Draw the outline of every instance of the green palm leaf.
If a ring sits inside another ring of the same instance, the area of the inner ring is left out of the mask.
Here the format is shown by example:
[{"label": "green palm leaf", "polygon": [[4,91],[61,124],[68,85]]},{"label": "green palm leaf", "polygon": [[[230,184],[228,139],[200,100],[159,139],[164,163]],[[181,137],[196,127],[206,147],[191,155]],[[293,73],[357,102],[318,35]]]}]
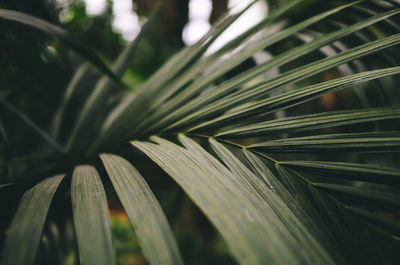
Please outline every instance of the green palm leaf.
[{"label": "green palm leaf", "polygon": [[345,151],[349,152],[362,151],[376,152],[383,151],[387,152],[394,151],[399,151],[400,143],[399,133],[395,132],[374,132],[370,133],[362,133],[340,134],[322,135],[284,139],[271,141],[262,142],[248,146],[248,148],[268,152],[330,152]]},{"label": "green palm leaf", "polygon": [[312,130],[331,127],[335,126],[352,125],[360,123],[379,121],[390,119],[398,119],[400,116],[400,109],[396,108],[371,108],[369,109],[361,109],[319,113],[315,114],[290,117],[252,124],[247,126],[238,126],[237,128],[224,130],[216,135],[216,137],[229,138],[237,138],[264,135],[278,134],[284,132],[296,132]]},{"label": "green palm leaf", "polygon": [[[333,41],[337,40],[347,35],[355,32],[381,20],[396,14],[400,11],[398,10],[393,10],[386,14],[379,15],[326,35],[311,42],[290,50],[278,56],[263,64],[257,66],[234,77],[218,86],[218,89],[214,89],[207,94],[207,96],[201,97],[197,97],[188,104],[182,107],[170,114],[161,121],[166,120],[171,117],[179,115],[179,117],[189,114],[196,108],[200,108],[206,103],[210,102],[228,93],[244,83],[274,67],[276,67],[295,59]],[[202,89],[213,80],[210,76],[206,76],[206,77],[198,79],[199,85],[196,82],[184,90],[183,93],[169,102],[165,106],[167,112],[185,102],[189,98]],[[293,29],[288,29],[287,32],[280,33],[275,39],[275,35],[266,39],[266,44],[254,50],[257,51],[270,44],[272,44],[291,33],[292,34],[300,29],[298,26],[294,26]],[[311,19],[301,26],[305,26],[322,18],[341,9],[343,8],[341,7],[325,14]],[[234,62],[226,62],[225,64],[228,69],[232,69],[235,64],[231,64]],[[247,50],[243,50],[246,59],[252,54],[246,54]],[[155,116],[161,112],[156,111],[152,116]],[[225,73],[227,70],[219,73]],[[206,83],[205,80],[211,80]],[[236,58],[231,59],[235,60]]]},{"label": "green palm leaf", "polygon": [[72,176],[71,191],[71,195],[75,227],[79,251],[79,257],[81,264],[106,264],[110,265],[115,263],[114,253],[112,243],[110,225],[110,216],[109,218],[105,192],[99,176],[95,168],[85,165],[76,167]]},{"label": "green palm leaf", "polygon": [[374,181],[384,183],[390,183],[397,184],[400,180],[400,171],[396,168],[381,167],[381,166],[366,164],[351,163],[337,162],[315,161],[284,161],[279,163],[280,165],[289,167],[294,168],[299,168],[318,174],[328,175],[340,177],[370,181]]},{"label": "green palm leaf", "polygon": [[[209,127],[216,123],[220,125],[232,120],[239,120],[251,116],[263,113],[274,111],[296,105],[309,100],[319,97],[324,94],[335,92],[345,87],[390,75],[399,74],[400,72],[400,67],[396,67],[392,68],[384,69],[373,71],[365,72],[348,76],[342,78],[338,78],[333,80],[292,91],[273,97],[264,100],[260,100],[254,103],[244,104],[232,109],[226,114],[190,129],[189,131],[196,131],[203,127]],[[212,108],[211,112],[218,111],[220,105],[221,109],[226,104],[232,104],[223,102],[221,105],[215,104]],[[197,114],[201,117],[208,114]],[[232,102],[232,98],[226,100]],[[245,97],[247,96],[243,95],[241,96]],[[237,99],[233,99],[234,102]]]},{"label": "green palm leaf", "polygon": [[174,238],[171,232],[166,219],[159,204],[146,183],[138,171],[124,159],[114,155],[106,154],[102,154],[101,158],[117,193],[126,211],[131,223],[135,230],[141,242],[144,253],[151,264],[183,264]]},{"label": "green palm leaf", "polygon": [[20,202],[16,213],[12,221],[12,223],[7,233],[7,237],[5,242],[1,264],[34,264],[36,253],[39,243],[49,207],[53,197],[60,183],[64,177],[64,175],[58,175],[45,179],[26,192],[23,196]]}]

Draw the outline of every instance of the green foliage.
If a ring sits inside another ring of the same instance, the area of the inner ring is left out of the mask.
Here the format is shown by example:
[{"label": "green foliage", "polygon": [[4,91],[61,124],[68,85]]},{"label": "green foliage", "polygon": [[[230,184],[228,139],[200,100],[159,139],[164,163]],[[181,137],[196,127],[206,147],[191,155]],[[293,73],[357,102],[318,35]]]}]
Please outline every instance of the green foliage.
[{"label": "green foliage", "polygon": [[126,161],[122,158],[114,155],[105,154],[101,154],[101,158],[125,210],[135,230],[142,245],[144,254],[152,264],[182,264],[181,258],[178,252],[175,240],[172,235],[166,219],[158,203],[147,184],[143,179],[139,172]]},{"label": "green foliage", "polygon": [[[176,226],[179,213],[170,209],[159,192],[165,188],[155,186],[164,176],[156,171],[161,169],[170,176],[211,223],[224,242],[221,246],[240,264],[395,264],[399,262],[400,214],[400,175],[399,90],[400,4],[396,1],[330,1],[326,2],[293,0],[275,3],[265,19],[212,53],[207,52],[215,40],[247,10],[222,17],[201,40],[175,54],[147,80],[133,88],[123,77],[139,48],[139,42],[157,18],[166,1],[155,8],[136,40],[123,49],[110,68],[101,57],[59,26],[24,13],[0,9],[0,19],[19,22],[39,30],[64,43],[81,57],[69,81],[53,85],[63,92],[54,94],[58,103],[37,123],[37,116],[25,111],[40,103],[6,87],[0,94],[0,167],[0,192],[21,183],[27,184],[23,195],[5,236],[1,264],[34,264],[46,259],[45,249],[50,233],[61,234],[72,216],[74,231],[72,238],[57,237],[48,247],[58,250],[69,245],[80,264],[117,264],[107,202],[121,204],[135,232],[145,258],[150,264],[196,264],[187,253]],[[57,224],[55,229],[46,220],[48,209]],[[56,261],[61,264],[71,262],[71,254]],[[63,205],[57,214],[52,214],[52,200],[54,205]],[[255,59],[266,54],[271,58],[262,62]],[[318,12],[309,12],[309,6],[315,6]],[[45,91],[46,96],[53,94],[52,87]],[[181,197],[173,205],[178,211]]]},{"label": "green foliage", "polygon": [[2,259],[2,264],[33,264],[45,220],[52,198],[64,176],[65,175],[60,175],[48,178],[36,185],[25,193],[20,202],[16,213],[12,222],[12,225],[9,230]]}]

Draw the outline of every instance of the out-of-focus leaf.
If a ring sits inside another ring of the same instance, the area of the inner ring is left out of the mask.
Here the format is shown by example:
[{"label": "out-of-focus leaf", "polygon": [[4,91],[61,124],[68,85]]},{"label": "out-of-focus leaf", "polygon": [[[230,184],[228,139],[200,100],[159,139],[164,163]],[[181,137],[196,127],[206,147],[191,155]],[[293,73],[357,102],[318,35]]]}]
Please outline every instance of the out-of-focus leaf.
[{"label": "out-of-focus leaf", "polygon": [[67,32],[58,26],[48,22],[41,19],[27,14],[22,12],[4,9],[0,9],[0,17],[8,20],[15,21],[28,26],[33,27],[42,31],[50,35],[58,38],[65,42],[69,46],[80,55],[89,61],[102,72],[118,83],[123,85],[123,87],[126,87],[118,77],[90,50],[82,44],[75,38]]},{"label": "out-of-focus leaf", "polygon": [[[222,47],[218,55],[209,57],[203,62],[196,61],[218,37],[223,32],[243,14],[255,1],[254,1],[241,11],[237,13],[222,19],[212,27],[208,33],[197,43],[192,46],[183,49],[175,55],[151,77],[149,81],[144,84],[140,90],[144,92],[137,97],[129,96],[111,112],[103,126],[101,135],[102,141],[110,141],[106,138],[122,137],[126,138],[136,132],[142,127],[137,124],[141,122],[146,123],[151,120],[150,116],[157,112],[158,106],[172,95],[207,67],[212,61],[217,61],[219,57],[236,47],[240,42],[254,34],[261,26],[266,25],[301,2],[298,0],[292,0],[287,3],[276,10],[272,11],[268,17],[258,25],[250,29],[227,44]],[[126,127],[126,123],[131,125],[120,135],[116,128]],[[135,123],[130,122],[133,115],[136,116]],[[188,70],[187,74],[183,75],[182,72]],[[179,74],[179,78],[174,77]],[[163,108],[164,112],[167,109]]]},{"label": "out-of-focus leaf", "polygon": [[2,123],[0,119],[0,134],[4,141],[5,142],[9,141],[8,140],[7,134],[4,127],[3,123]]},{"label": "out-of-focus leaf", "polygon": [[[80,135],[84,130],[88,120],[92,119],[100,114],[103,107],[110,95],[113,83],[111,79],[106,76],[102,76],[98,81],[91,93],[85,102],[83,107],[74,126],[66,146],[67,149],[71,149],[77,139],[80,139]],[[111,68],[120,79],[126,71],[131,60],[136,51],[138,45],[142,38],[153,24],[160,13],[166,2],[166,0],[162,0],[151,13],[148,19],[141,29],[135,40],[122,51]],[[136,97],[138,93],[132,93],[131,91],[124,96],[129,97]]]},{"label": "out-of-focus leaf", "polygon": [[59,144],[44,131],[37,125],[28,117],[23,113],[10,104],[4,99],[0,98],[0,104],[2,105],[16,116],[31,129],[36,133],[46,142],[53,148],[59,152],[64,153],[65,151]]},{"label": "out-of-focus leaf", "polygon": [[36,252],[38,247],[43,228],[49,207],[53,197],[64,175],[58,175],[45,179],[26,192],[19,203],[17,211],[8,230],[4,246],[1,262],[2,265],[19,264],[29,265],[34,264]]},{"label": "out-of-focus leaf", "polygon": [[50,134],[56,139],[57,139],[64,115],[67,105],[75,92],[78,85],[84,78],[83,78],[87,72],[89,68],[89,64],[85,63],[83,63],[75,72],[66,89],[62,99],[53,117],[53,119],[52,123],[50,127]]}]

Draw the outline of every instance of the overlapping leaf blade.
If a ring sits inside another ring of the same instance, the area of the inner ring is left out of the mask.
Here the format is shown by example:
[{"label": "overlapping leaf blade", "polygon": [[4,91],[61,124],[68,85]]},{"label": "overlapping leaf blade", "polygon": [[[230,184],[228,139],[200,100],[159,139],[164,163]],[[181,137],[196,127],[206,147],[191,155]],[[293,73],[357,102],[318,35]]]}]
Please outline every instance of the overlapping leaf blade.
[{"label": "overlapping leaf blade", "polygon": [[[213,62],[217,61],[224,54],[235,48],[244,40],[255,33],[263,27],[300,3],[300,0],[290,0],[287,3],[271,13],[266,19],[225,45],[214,55],[207,57],[201,61],[196,61],[218,37],[224,31],[244,13],[255,1],[241,11],[228,17],[224,18],[214,26],[210,30],[200,41],[192,46],[183,49],[175,55],[162,67],[142,86],[140,94],[138,98],[128,97],[112,111],[103,126],[101,138],[103,141],[107,141],[107,137],[115,136],[118,132],[114,129],[126,125],[131,119],[132,115],[136,115],[135,123],[133,123],[124,131],[123,136],[128,137],[143,129],[140,129],[151,120],[150,117],[157,113],[159,105],[180,89],[207,68]],[[164,107],[163,111],[168,111]],[[135,124],[140,123],[140,125]]]},{"label": "overlapping leaf blade", "polygon": [[319,187],[323,189],[340,192],[341,193],[363,198],[384,203],[386,203],[398,206],[400,205],[400,196],[392,192],[387,192],[364,188],[338,184],[328,183],[313,183],[313,186]]},{"label": "overlapping leaf blade", "polygon": [[288,133],[295,132],[313,130],[324,128],[369,122],[400,118],[400,108],[396,107],[390,108],[377,108],[359,109],[339,111],[319,113],[315,114],[296,116],[279,119],[242,126],[232,129],[226,129],[215,135],[218,137],[227,138],[235,138],[261,136],[269,135],[284,132]]},{"label": "overlapping leaf blade", "polygon": [[[354,2],[347,5],[343,5],[315,16],[287,29],[276,33],[269,37],[259,41],[251,47],[246,47],[226,61],[209,74],[201,76],[201,78],[197,78],[193,83],[186,87],[184,91],[176,96],[164,105],[165,113],[169,113],[169,111],[174,109],[184,103],[194,95],[205,88],[219,77],[235,67],[259,51],[275,43],[292,35],[298,31],[331,15],[357,3],[358,2]],[[266,18],[270,21],[277,16],[288,10],[290,6],[284,5],[281,9],[275,10]],[[221,95],[224,90],[224,87],[218,87],[218,89],[211,92],[211,94],[217,94]],[[175,116],[177,112],[174,112],[163,118],[163,120],[167,120],[171,117]],[[150,120],[160,114],[160,110],[152,115],[149,119]],[[207,97],[202,97],[194,99],[201,100],[207,99],[211,96],[207,95]],[[193,110],[193,106],[192,102],[190,105],[186,105],[186,108],[190,106]],[[296,1],[291,2],[292,6],[295,6]],[[179,109],[179,113],[184,110]],[[233,83],[230,80],[228,84]],[[233,79],[238,79],[238,76]]]},{"label": "overlapping leaf blade", "polygon": [[46,179],[36,185],[24,194],[19,204],[17,211],[7,232],[7,236],[5,242],[1,262],[2,265],[17,264],[24,264],[29,265],[34,264],[36,252],[38,247],[46,217],[53,197],[60,183],[64,177],[64,175],[58,175]]},{"label": "overlapping leaf blade", "polygon": [[[203,96],[188,102],[184,108],[180,107],[175,113],[163,118],[163,123],[158,122],[159,126],[163,125],[166,126],[175,121],[177,117],[182,118],[169,126],[169,130],[182,126],[187,123],[192,123],[196,120],[214,116],[232,107],[236,107],[241,103],[264,96],[273,90],[296,81],[300,81],[311,76],[331,68],[367,55],[385,48],[395,45],[399,43],[399,36],[393,35],[384,40],[379,40],[350,49],[336,55],[296,68],[289,72],[284,73],[273,79],[262,82],[248,89],[238,91],[227,97],[226,95],[228,91],[235,91],[239,84],[253,76],[254,72],[260,74],[273,67],[280,66],[274,61],[283,58],[287,62],[302,53],[296,49],[304,48],[313,50],[319,48],[320,43],[318,38],[315,42],[311,42],[287,52],[267,62],[269,68],[259,71],[255,69],[251,69],[244,73],[232,79],[232,84],[228,80],[226,84],[227,88],[222,85],[218,86],[212,91]],[[337,38],[336,34],[340,36],[344,32],[334,32],[332,38]],[[358,29],[355,25],[353,30]],[[214,100],[214,104],[209,104]],[[333,39],[326,38],[331,41]]]},{"label": "overlapping leaf blade", "polygon": [[[266,260],[272,264],[285,264],[289,262],[295,264],[301,263],[311,258],[304,256],[298,250],[299,246],[291,233],[284,226],[274,211],[265,202],[258,193],[253,193],[251,187],[245,185],[245,180],[235,172],[231,171],[203,149],[187,138],[180,136],[181,141],[189,148],[185,149],[160,138],[152,138],[158,145],[137,141],[131,142],[145,153],[175,179],[215,225],[225,239],[232,253],[241,264],[264,264]],[[328,263],[335,263],[327,257],[318,256]],[[264,237],[257,237],[256,233],[261,233]],[[250,176],[254,181],[254,175]]]},{"label": "overlapping leaf blade", "polygon": [[400,170],[396,168],[383,167],[377,165],[354,163],[335,162],[317,161],[284,161],[279,163],[279,165],[287,167],[300,169],[316,174],[320,174],[324,176],[328,176],[334,178],[339,178],[361,180],[381,183],[386,184],[400,184]]},{"label": "overlapping leaf blade", "polygon": [[8,111],[12,113],[21,121],[25,124],[33,131],[38,135],[51,147],[59,152],[64,152],[64,148],[63,148],[51,137],[33,121],[25,114],[6,101],[5,99],[1,98],[0,99],[0,105],[4,106]]},{"label": "overlapping leaf blade", "polygon": [[144,254],[148,259],[151,264],[165,264],[176,265],[183,264],[173,235],[171,231],[166,218],[161,208],[154,195],[145,181],[138,171],[128,162],[124,159],[118,156],[109,154],[101,154],[100,156],[116,191],[127,214],[131,223],[137,234],[143,249]]},{"label": "overlapping leaf blade", "polygon": [[331,152],[344,151],[353,152],[358,151],[381,152],[400,152],[400,133],[396,132],[372,132],[370,133],[357,133],[337,134],[321,135],[284,139],[262,142],[248,146],[248,148],[270,152]]},{"label": "overlapping leaf blade", "polygon": [[[321,248],[322,247],[332,255],[337,263],[347,263],[345,255],[341,251],[340,246],[334,235],[323,222],[320,217],[315,208],[305,206],[302,199],[300,200],[296,192],[291,192],[283,185],[279,179],[266,165],[260,158],[261,157],[257,155],[250,150],[242,149],[243,153],[253,169],[254,172],[264,180],[274,193],[276,193],[284,204],[278,203],[271,205],[278,212],[280,217],[284,220],[286,226],[295,234],[300,236],[296,236],[303,246],[312,246],[316,239]],[[292,214],[288,214],[288,210],[289,208]]]},{"label": "overlapping leaf blade", "polygon": [[[249,187],[249,191],[253,194],[259,195],[261,200],[265,200],[271,208],[275,211],[279,218],[294,236],[301,246],[307,249],[309,259],[308,262],[312,262],[316,260],[320,263],[335,263],[323,247],[323,241],[318,241],[315,236],[321,236],[314,231],[319,229],[310,227],[314,233],[313,235],[306,227],[307,223],[308,222],[312,223],[308,216],[300,209],[298,208],[293,212],[284,201],[285,199],[291,203],[295,207],[291,195],[285,194],[288,195],[284,200],[276,196],[271,187],[262,183],[256,175],[251,171],[231,152],[224,146],[213,139],[210,139],[210,143],[217,154],[236,176],[238,176],[243,182],[242,188]],[[271,174],[268,179],[276,184],[278,189],[282,192],[281,186]],[[269,172],[264,170],[257,172],[267,179],[265,175]],[[304,223],[300,222],[298,217],[302,217]],[[252,157],[252,161],[256,162],[257,158]],[[321,238],[326,238],[325,235]],[[295,214],[297,212],[297,217]]]},{"label": "overlapping leaf blade", "polygon": [[350,264],[374,264],[379,263],[390,264],[390,263],[382,252],[381,245],[377,244],[376,237],[365,232],[365,223],[345,208],[347,207],[332,197],[328,196],[323,192],[315,188],[311,187],[309,189],[311,197],[316,204],[316,208],[320,216],[335,236],[341,246],[342,246],[341,253],[346,254],[351,261]]},{"label": "overlapping leaf blade", "polygon": [[[111,93],[113,82],[106,76],[101,76],[87,99],[73,128],[65,148],[71,149],[76,141],[83,132],[88,121],[93,119],[100,114],[103,107]],[[154,10],[153,10],[145,24],[144,24],[135,40],[123,50],[113,64],[112,69],[117,77],[121,78],[125,72],[132,58],[136,51],[138,45],[143,36],[145,35],[160,13],[166,2],[166,0],[161,0],[158,4]],[[135,98],[137,95],[137,91],[130,91],[127,96]]]},{"label": "overlapping leaf blade", "polygon": [[87,165],[82,165],[75,168],[73,173],[71,187],[71,193],[74,223],[77,238],[80,264],[85,265],[89,265],[93,264],[100,265],[111,265],[115,264],[114,252],[112,242],[110,224],[110,217],[108,211],[106,196],[100,177],[94,167]]},{"label": "overlapping leaf blade", "polygon": [[[281,109],[296,105],[313,99],[325,94],[335,92],[346,87],[390,75],[396,75],[400,73],[400,67],[389,68],[364,72],[339,78],[296,90],[287,92],[277,96],[265,99],[261,99],[255,102],[241,105],[233,109],[227,113],[221,116],[198,125],[190,129],[190,131],[200,130],[200,128],[216,126],[214,125],[216,124],[220,125],[229,123],[233,121],[240,120],[252,116],[260,114],[264,114]],[[211,106],[212,111],[218,111],[219,108],[217,103],[216,106]],[[232,101],[228,97],[225,102]],[[225,105],[225,103],[221,103],[221,107]]]},{"label": "overlapping leaf blade", "polygon": [[66,88],[62,99],[57,109],[54,114],[51,126],[50,127],[50,134],[55,138],[57,138],[60,131],[60,129],[65,113],[67,106],[73,95],[75,93],[79,83],[83,80],[85,75],[88,71],[89,67],[89,64],[85,63],[83,63],[75,72],[68,84],[67,88]]}]

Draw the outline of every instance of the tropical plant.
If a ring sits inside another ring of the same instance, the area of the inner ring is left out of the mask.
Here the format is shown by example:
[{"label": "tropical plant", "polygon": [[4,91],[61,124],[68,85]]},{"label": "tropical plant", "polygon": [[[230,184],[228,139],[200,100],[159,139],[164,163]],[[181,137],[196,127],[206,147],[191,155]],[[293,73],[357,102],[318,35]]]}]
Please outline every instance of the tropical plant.
[{"label": "tropical plant", "polygon": [[[150,264],[184,264],[177,243],[161,207],[146,181],[155,164],[172,177],[210,221],[223,238],[231,255],[240,264],[395,264],[399,262],[400,226],[400,171],[398,167],[400,146],[399,120],[400,116],[398,83],[400,34],[398,21],[400,5],[397,1],[307,1],[295,0],[272,4],[267,18],[212,53],[207,52],[211,44],[246,10],[221,18],[199,42],[178,52],[144,83],[133,88],[121,79],[141,37],[155,18],[161,6],[151,15],[138,38],[121,53],[110,69],[92,52],[60,27],[23,13],[9,10],[0,10],[0,17],[36,28],[58,38],[88,61],[78,68],[54,111],[46,129],[42,129],[29,116],[9,103],[6,92],[1,94],[2,120],[26,125],[44,140],[35,146],[33,154],[17,160],[7,148],[15,141],[22,141],[28,132],[18,127],[12,132],[6,124],[0,124],[3,140],[2,191],[23,181],[30,185],[22,197],[7,232],[2,253],[2,264],[33,264],[53,197],[63,189],[72,203],[73,220],[80,264],[116,264],[104,183],[111,183],[138,237],[143,253]],[[92,65],[103,73],[89,94],[78,93]],[[72,103],[77,115],[68,111]],[[150,166],[142,167],[138,161],[144,161]]]}]

